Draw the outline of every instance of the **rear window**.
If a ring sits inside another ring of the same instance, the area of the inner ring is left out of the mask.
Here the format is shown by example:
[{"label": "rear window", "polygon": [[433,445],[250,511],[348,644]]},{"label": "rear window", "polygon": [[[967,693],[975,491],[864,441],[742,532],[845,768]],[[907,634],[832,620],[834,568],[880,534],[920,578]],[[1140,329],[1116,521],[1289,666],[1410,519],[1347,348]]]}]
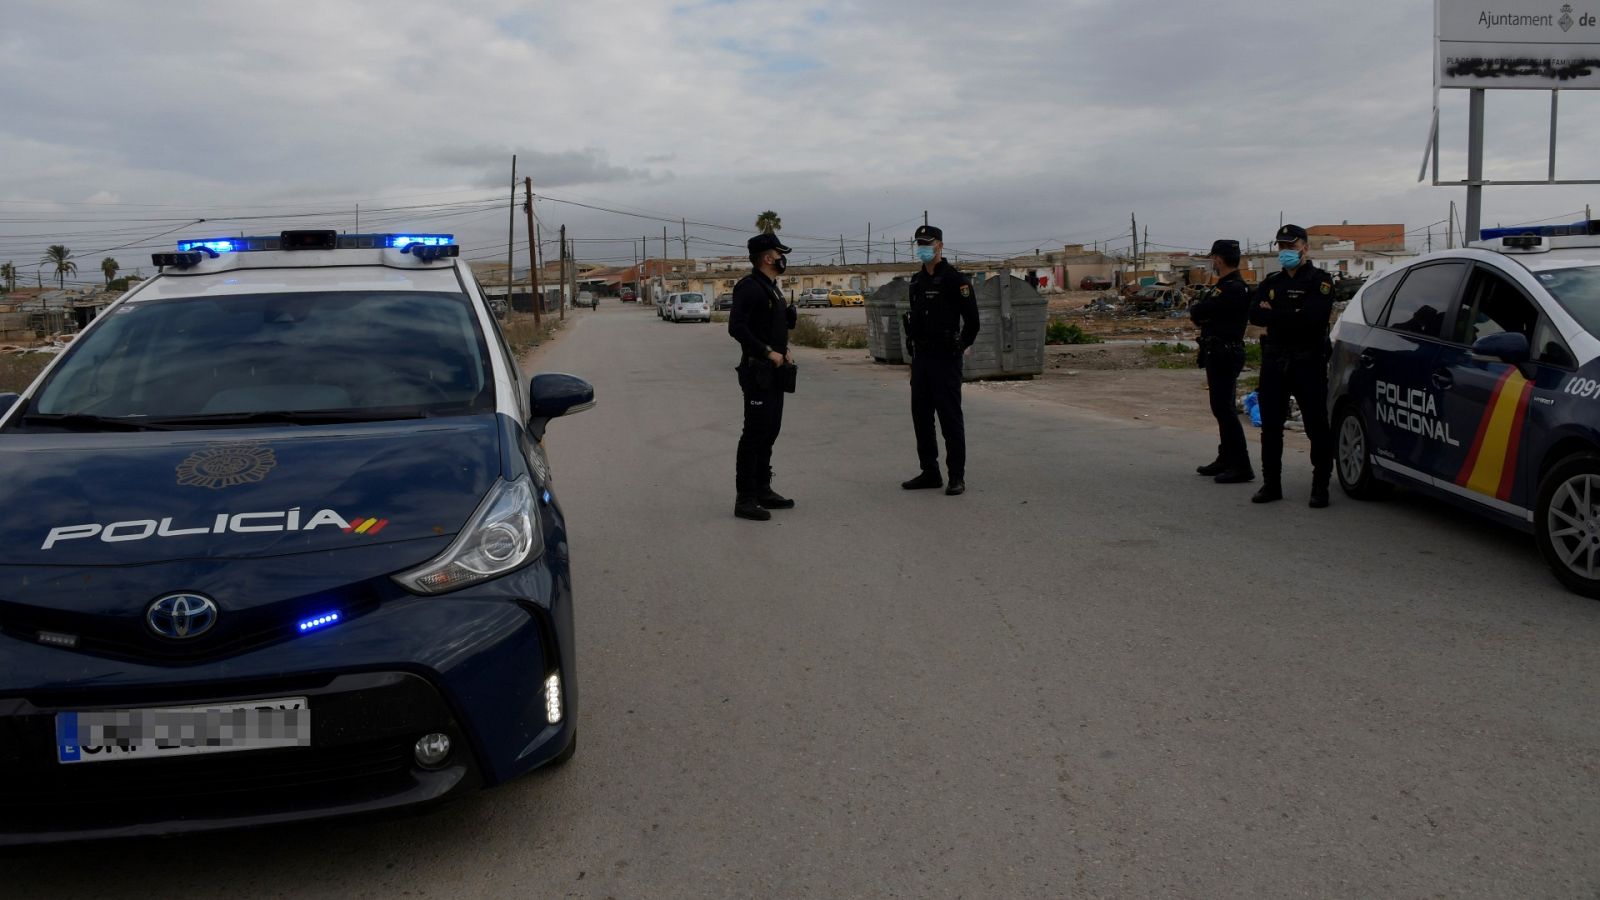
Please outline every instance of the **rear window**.
[{"label": "rear window", "polygon": [[1400,281],[1402,273],[1396,272],[1387,275],[1365,288],[1361,296],[1362,315],[1365,321],[1370,324],[1380,323],[1383,312]]},{"label": "rear window", "polygon": [[1386,323],[1392,329],[1436,338],[1441,335],[1445,317],[1455,299],[1465,267],[1465,263],[1443,263],[1411,268],[1395,294]]},{"label": "rear window", "polygon": [[242,295],[158,300],[126,304],[78,340],[39,392],[30,412],[39,414],[158,418],[288,412],[392,411],[414,415],[462,414],[494,409],[493,382],[485,338],[466,295],[449,293],[341,291]]},{"label": "rear window", "polygon": [[704,303],[704,296],[701,294],[682,294],[679,298],[681,302],[688,303]]},{"label": "rear window", "polygon": [[1591,335],[1600,336],[1600,267],[1588,266],[1539,272],[1537,276],[1541,283],[1567,312]]}]

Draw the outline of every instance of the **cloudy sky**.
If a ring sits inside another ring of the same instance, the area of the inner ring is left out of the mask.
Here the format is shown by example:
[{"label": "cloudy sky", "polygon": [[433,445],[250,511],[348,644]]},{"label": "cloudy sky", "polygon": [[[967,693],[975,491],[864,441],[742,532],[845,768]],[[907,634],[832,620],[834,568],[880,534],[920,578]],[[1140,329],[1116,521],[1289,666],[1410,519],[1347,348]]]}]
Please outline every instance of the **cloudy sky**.
[{"label": "cloudy sky", "polygon": [[[504,257],[511,155],[534,181],[543,238],[567,224],[585,258],[629,261],[642,235],[658,255],[664,218],[677,256],[685,217],[693,256],[735,252],[761,209],[776,209],[800,260],[837,253],[842,234],[849,259],[863,258],[869,221],[876,255],[906,238],[925,208],[960,256],[999,255],[1078,242],[1124,245],[1132,212],[1156,249],[1202,247],[1218,235],[1263,242],[1278,223],[1402,222],[1422,235],[1465,191],[1416,183],[1432,101],[1432,3],[1421,0],[1265,4],[1240,0],[922,0],[913,4],[843,0],[643,0],[290,3],[8,0],[0,49],[0,261],[15,260],[28,281],[46,244],[68,244],[93,275],[106,254],[132,268],[175,237],[321,226],[364,229],[454,230],[474,257]],[[1548,93],[1490,93],[1489,177],[1543,177]],[[1600,188],[1545,187],[1486,191],[1485,224],[1575,218]],[[1562,175],[1599,178],[1600,92],[1563,94]],[[1464,175],[1465,92],[1444,92],[1444,174]]]}]

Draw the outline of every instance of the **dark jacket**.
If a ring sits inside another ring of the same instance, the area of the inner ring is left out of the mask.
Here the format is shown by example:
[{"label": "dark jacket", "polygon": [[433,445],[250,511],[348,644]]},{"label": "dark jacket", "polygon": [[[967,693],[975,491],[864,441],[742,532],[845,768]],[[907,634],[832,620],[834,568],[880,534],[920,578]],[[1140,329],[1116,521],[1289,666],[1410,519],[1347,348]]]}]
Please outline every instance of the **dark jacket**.
[{"label": "dark jacket", "polygon": [[728,327],[729,334],[741,344],[743,359],[764,359],[769,352],[787,353],[788,347],[788,330],[794,326],[794,318],[775,283],[757,270],[742,278],[734,288]]},{"label": "dark jacket", "polygon": [[1264,351],[1301,352],[1325,349],[1327,342],[1333,304],[1331,275],[1309,263],[1304,263],[1292,274],[1280,271],[1268,276],[1257,289],[1251,305],[1249,321],[1268,330],[1262,345]]},{"label": "dark jacket", "polygon": [[1202,338],[1226,342],[1237,342],[1243,340],[1251,307],[1250,289],[1236,270],[1221,278],[1207,295],[1195,301],[1190,308],[1191,319],[1202,329]]},{"label": "dark jacket", "polygon": [[909,285],[910,308],[903,321],[908,344],[913,353],[945,354],[958,355],[974,344],[979,331],[979,317],[977,305],[970,279],[942,258],[931,275],[924,266],[918,268]]}]

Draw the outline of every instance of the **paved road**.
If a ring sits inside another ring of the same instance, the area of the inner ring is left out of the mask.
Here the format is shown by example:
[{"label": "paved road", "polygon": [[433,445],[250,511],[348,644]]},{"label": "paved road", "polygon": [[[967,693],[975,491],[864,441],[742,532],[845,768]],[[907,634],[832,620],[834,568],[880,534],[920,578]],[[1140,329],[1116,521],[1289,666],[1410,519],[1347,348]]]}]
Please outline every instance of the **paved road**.
[{"label": "paved road", "polygon": [[572,523],[579,611],[582,747],[573,762],[418,817],[7,856],[5,896],[114,894],[175,896],[452,897],[1272,897],[1593,896],[1600,887],[1597,691],[1600,669],[1600,606],[1557,589],[1525,540],[1418,499],[1306,509],[1304,457],[1290,461],[1290,502],[1254,509],[1247,488],[1220,488],[1190,474],[1214,439],[1032,401],[1015,391],[969,389],[970,492],[960,499],[897,489],[914,470],[903,371],[843,367],[809,351],[777,455],[779,486],[801,505],[764,525],[731,518],[735,414],[732,344],[719,326],[670,325],[631,307],[584,312],[538,363],[593,378],[602,405],[550,430],[559,491]]}]

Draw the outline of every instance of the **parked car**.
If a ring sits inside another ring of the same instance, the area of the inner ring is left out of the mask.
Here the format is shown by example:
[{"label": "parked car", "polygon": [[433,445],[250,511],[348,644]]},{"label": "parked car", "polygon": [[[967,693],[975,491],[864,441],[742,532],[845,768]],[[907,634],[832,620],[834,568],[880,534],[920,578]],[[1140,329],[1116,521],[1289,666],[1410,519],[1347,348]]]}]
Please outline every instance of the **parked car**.
[{"label": "parked car", "polygon": [[798,297],[797,305],[801,307],[825,307],[830,305],[829,290],[825,287],[815,287],[802,290]]},{"label": "parked car", "polygon": [[733,294],[729,291],[718,295],[715,302],[714,307],[717,311],[731,310],[733,303]]},{"label": "parked car", "polygon": [[850,288],[832,288],[828,293],[829,305],[839,307],[864,306],[864,297],[860,292]]},{"label": "parked car", "polygon": [[161,271],[113,303],[23,393],[0,395],[0,538],[0,660],[0,845],[185,832],[364,813],[441,801],[565,760],[576,750],[575,642],[568,533],[541,442],[550,421],[592,406],[594,389],[572,375],[542,374],[524,381],[452,236],[342,235],[328,229],[188,242],[152,258]]},{"label": "parked car", "polygon": [[632,288],[625,288],[621,291],[620,298],[621,302],[637,302],[637,294]]},{"label": "parked car", "polygon": [[667,304],[667,320],[674,322],[697,321],[710,322],[710,310],[704,294],[695,292],[683,292],[670,295]]},{"label": "parked car", "polygon": [[1111,279],[1089,275],[1083,277],[1080,281],[1078,286],[1079,290],[1087,291],[1102,290],[1108,290],[1112,288],[1113,283]]},{"label": "parked car", "polygon": [[1330,409],[1338,478],[1345,494],[1362,499],[1380,496],[1392,484],[1415,489],[1531,534],[1555,577],[1574,592],[1600,599],[1600,352],[1600,222],[1588,222],[1588,237],[1567,226],[1496,235],[1463,249],[1431,253],[1369,281],[1340,316],[1331,334]]}]

